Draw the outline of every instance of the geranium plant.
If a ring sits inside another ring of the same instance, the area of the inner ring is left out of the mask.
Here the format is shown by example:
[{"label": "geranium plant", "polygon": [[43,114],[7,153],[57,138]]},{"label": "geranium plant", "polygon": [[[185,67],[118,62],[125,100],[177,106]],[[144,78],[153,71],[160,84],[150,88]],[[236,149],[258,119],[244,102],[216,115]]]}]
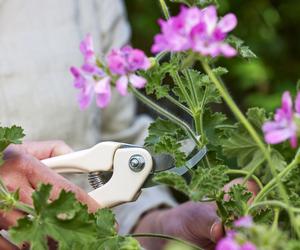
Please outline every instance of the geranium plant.
[{"label": "geranium plant", "polygon": [[[148,58],[143,51],[127,45],[122,48],[114,48],[106,58],[96,58],[91,35],[87,35],[79,46],[84,58],[83,66],[70,68],[74,79],[74,87],[78,89],[78,101],[81,109],[86,109],[92,102],[94,96],[99,107],[104,108],[110,103],[112,87],[116,89],[122,96],[130,92],[139,100],[157,112],[161,116],[149,126],[149,135],[145,141],[145,146],[155,153],[168,153],[174,157],[176,165],[181,166],[185,164],[188,155],[180,151],[182,138],[193,140],[198,150],[206,146],[208,153],[205,157],[191,173],[191,178],[189,182],[177,174],[164,172],[156,175],[155,180],[180,191],[190,200],[203,202],[210,201],[216,202],[219,215],[228,233],[217,245],[217,249],[251,250],[258,249],[298,249],[300,244],[300,171],[298,167],[300,156],[297,150],[300,122],[300,94],[296,95],[294,103],[289,92],[283,92],[282,105],[273,115],[258,107],[251,108],[244,114],[235,103],[220,76],[228,73],[227,69],[217,65],[219,57],[231,58],[237,56],[250,60],[256,56],[240,39],[231,34],[238,22],[236,16],[231,13],[218,17],[216,4],[211,0],[180,0],[172,1],[182,3],[178,15],[171,16],[164,0],[159,0],[165,17],[158,22],[162,31],[155,36],[151,50],[155,57]],[[86,207],[75,200],[74,195],[63,191],[58,199],[49,204],[47,200],[51,187],[43,184],[33,195],[34,208],[19,202],[17,193],[10,194],[1,183],[2,209],[10,209],[16,207],[31,215],[20,220],[17,226],[10,230],[11,239],[17,243],[28,241],[32,249],[46,249],[46,237],[49,236],[57,241],[60,249],[140,249],[138,243],[133,239],[134,235],[126,237],[118,236],[114,227],[114,217],[108,209],[102,209],[94,214],[88,214]],[[156,100],[165,99],[192,119],[191,125],[157,104]],[[223,104],[228,106],[234,118],[229,119],[224,113],[216,112],[212,108],[214,104]],[[250,179],[254,180],[260,189],[256,197],[246,190],[245,184]],[[232,186],[227,192],[223,190],[223,186],[238,175],[245,179],[242,184]]]}]

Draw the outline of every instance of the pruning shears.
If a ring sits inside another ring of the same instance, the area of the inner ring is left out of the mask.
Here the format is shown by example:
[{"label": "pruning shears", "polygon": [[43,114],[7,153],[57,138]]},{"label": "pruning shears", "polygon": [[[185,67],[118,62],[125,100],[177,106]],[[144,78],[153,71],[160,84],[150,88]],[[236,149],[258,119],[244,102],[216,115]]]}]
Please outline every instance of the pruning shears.
[{"label": "pruning shears", "polygon": [[107,142],[102,142],[88,149],[64,155],[43,160],[43,163],[54,170],[59,173],[88,173],[88,178],[90,185],[95,189],[88,194],[99,203],[103,207],[110,207],[135,200],[139,195],[142,188],[158,185],[151,180],[155,172],[168,171],[174,172],[180,175],[184,175],[200,161],[206,153],[206,148],[196,151],[191,158],[187,161],[185,165],[181,167],[175,167],[173,158],[167,155],[153,155],[146,149],[139,146],[109,141]]}]

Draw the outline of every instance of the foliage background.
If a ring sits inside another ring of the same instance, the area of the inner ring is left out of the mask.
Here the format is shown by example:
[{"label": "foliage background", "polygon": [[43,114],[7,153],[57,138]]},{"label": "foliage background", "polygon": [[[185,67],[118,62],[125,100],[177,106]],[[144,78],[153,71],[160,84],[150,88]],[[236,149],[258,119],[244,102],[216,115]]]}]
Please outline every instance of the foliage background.
[{"label": "foliage background", "polygon": [[[229,70],[229,74],[224,79],[235,99],[243,109],[252,106],[261,106],[272,112],[279,105],[282,92],[287,89],[295,94],[297,81],[300,77],[300,31],[299,27],[300,21],[300,1],[296,0],[253,0],[249,1],[237,0],[219,0],[220,9],[219,10],[222,15],[228,12],[233,12],[237,15],[239,22],[238,26],[233,33],[244,40],[257,55],[258,59],[249,61],[245,61],[238,58],[228,60],[221,59],[219,63],[225,65]],[[151,56],[150,49],[154,35],[160,31],[156,20],[162,16],[157,0],[127,0],[125,1],[128,12],[128,16],[132,29],[132,42],[134,46],[145,50]],[[178,5],[169,2],[170,9],[173,15],[178,13]]]}]

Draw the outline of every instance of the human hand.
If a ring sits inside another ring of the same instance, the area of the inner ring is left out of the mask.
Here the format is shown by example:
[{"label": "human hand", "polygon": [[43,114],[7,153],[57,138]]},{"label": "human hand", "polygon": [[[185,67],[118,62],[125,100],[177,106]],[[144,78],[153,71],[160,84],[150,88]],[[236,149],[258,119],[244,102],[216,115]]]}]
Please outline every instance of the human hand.
[{"label": "human hand", "polygon": [[[88,205],[89,211],[94,211],[98,209],[99,205],[81,189],[53,171],[39,161],[40,160],[52,157],[71,152],[71,148],[61,141],[47,141],[45,142],[26,142],[21,145],[11,145],[4,153],[4,163],[0,168],[0,176],[9,191],[13,192],[19,189],[20,200],[27,204],[32,205],[32,200],[31,195],[40,183],[48,183],[53,185],[52,191],[50,196],[50,200],[55,200],[62,189],[74,192],[78,200]],[[15,225],[18,219],[24,216],[24,213],[14,209],[13,211],[0,213],[0,229],[7,229],[12,226]],[[16,249],[3,238],[0,238],[0,243],[1,249]]]},{"label": "human hand", "polygon": [[[143,233],[147,232],[173,236],[190,242],[205,249],[214,249],[215,243],[223,237],[224,233],[223,226],[217,214],[217,208],[215,202],[191,202],[191,201],[182,204],[176,207],[162,210],[156,209],[146,214],[139,223],[136,228],[134,233]],[[145,248],[149,250],[153,250],[162,249],[165,243],[165,240],[157,240],[142,238],[140,241]],[[257,185],[252,181],[247,181],[247,189],[255,195],[258,191]],[[223,190],[228,190],[233,185],[240,184],[244,181],[241,177],[232,181],[225,186]]]}]

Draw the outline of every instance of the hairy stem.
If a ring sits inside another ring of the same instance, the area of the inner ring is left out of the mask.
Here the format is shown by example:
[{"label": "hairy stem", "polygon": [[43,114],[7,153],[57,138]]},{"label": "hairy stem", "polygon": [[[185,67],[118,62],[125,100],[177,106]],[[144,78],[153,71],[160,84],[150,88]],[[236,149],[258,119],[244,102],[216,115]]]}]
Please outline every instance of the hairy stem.
[{"label": "hairy stem", "polygon": [[[240,175],[244,175],[248,176],[249,174],[249,172],[244,170],[238,170],[230,169],[226,171],[226,174]],[[262,188],[263,190],[263,185],[257,176],[256,176],[252,174],[251,177],[257,184],[261,190]],[[243,181],[242,185],[246,184]]]},{"label": "hairy stem", "polygon": [[178,107],[183,110],[191,116],[193,115],[191,111],[185,106],[178,101],[176,99],[169,95],[167,95],[166,98],[168,100]]},{"label": "hairy stem", "polygon": [[[221,82],[217,78],[212,71],[209,65],[205,61],[201,60],[202,65],[205,71],[213,82],[227,104],[236,117],[244,126],[250,135],[256,143],[264,155],[267,161],[272,174],[276,182],[278,187],[279,193],[281,197],[287,205],[288,208],[290,203],[287,193],[283,184],[277,174],[276,168],[275,168],[271,159],[271,156],[269,152],[253,127],[246,118],[235,103]],[[296,224],[294,214],[292,210],[288,209],[288,212],[290,219],[291,224],[294,228],[299,238],[300,236],[300,231]]]},{"label": "hairy stem", "polygon": [[164,0],[159,0],[160,5],[163,13],[166,19],[169,19],[170,18],[170,14],[169,13],[168,8]]},{"label": "hairy stem", "polygon": [[[276,185],[276,179],[274,178],[268,182],[267,185],[265,185],[263,189],[262,188],[256,197],[253,202],[255,203],[261,201]],[[299,161],[298,156],[297,154],[296,156],[290,164],[282,171],[278,174],[278,177],[281,179],[286,176],[291,171],[296,167],[297,167]]]},{"label": "hairy stem", "polygon": [[131,86],[129,86],[129,88],[136,97],[142,102],[157,112],[170,120],[179,126],[186,131],[189,136],[195,143],[200,149],[201,147],[201,146],[198,140],[196,135],[195,135],[193,130],[189,127],[189,125],[171,113],[161,107],[148,98],[137,90]]},{"label": "hairy stem", "polygon": [[188,246],[192,247],[193,249],[202,250],[204,250],[203,249],[189,242],[183,240],[176,237],[171,236],[167,235],[157,234],[148,233],[144,233],[142,234],[130,234],[125,236],[127,236],[137,238],[145,237],[156,238],[164,239],[169,240],[175,241]]},{"label": "hairy stem", "polygon": [[285,203],[277,200],[270,200],[266,201],[258,202],[250,206],[249,207],[247,213],[248,213],[252,210],[257,208],[267,206],[278,207],[284,209],[288,212],[288,211],[292,210],[293,212],[300,213],[300,208],[289,206]]}]

